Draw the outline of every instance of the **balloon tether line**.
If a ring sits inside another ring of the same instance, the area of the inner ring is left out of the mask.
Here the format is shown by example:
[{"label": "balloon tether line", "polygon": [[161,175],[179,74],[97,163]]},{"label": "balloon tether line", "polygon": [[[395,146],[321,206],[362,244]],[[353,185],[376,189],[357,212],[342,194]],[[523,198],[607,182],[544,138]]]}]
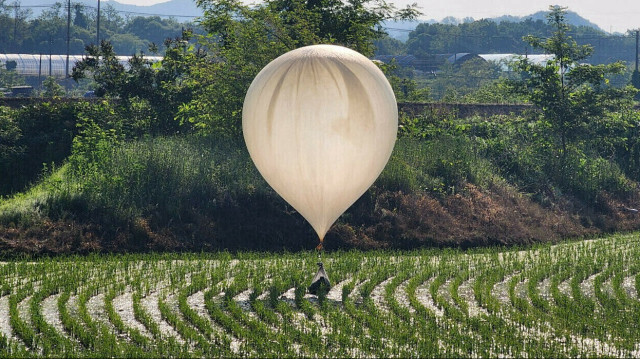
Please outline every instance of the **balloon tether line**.
[{"label": "balloon tether line", "polygon": [[322,262],[322,254],[324,249],[323,244],[323,238],[319,238],[319,242],[320,242],[316,248],[317,252],[318,252],[318,256],[319,262]]}]

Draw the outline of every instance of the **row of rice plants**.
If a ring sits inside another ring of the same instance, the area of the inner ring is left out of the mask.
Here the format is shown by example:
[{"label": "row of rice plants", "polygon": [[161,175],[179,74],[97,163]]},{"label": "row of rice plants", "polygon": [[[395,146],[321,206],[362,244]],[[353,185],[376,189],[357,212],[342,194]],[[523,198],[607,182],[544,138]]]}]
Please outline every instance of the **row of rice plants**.
[{"label": "row of rice plants", "polygon": [[[0,356],[140,357],[173,356],[329,357],[538,356],[638,356],[640,305],[637,293],[640,269],[640,248],[634,235],[617,235],[605,239],[506,250],[495,248],[468,251],[448,250],[424,250],[409,252],[338,252],[325,254],[324,262],[336,288],[330,293],[310,295],[304,291],[315,270],[315,253],[278,254],[200,254],[97,256],[15,261],[0,265],[0,297],[5,298],[11,335],[0,334]],[[143,305],[147,298],[155,298],[154,309]],[[55,304],[57,319],[51,317],[52,300]],[[166,335],[166,325],[176,334]],[[127,307],[132,313],[120,312]]]}]

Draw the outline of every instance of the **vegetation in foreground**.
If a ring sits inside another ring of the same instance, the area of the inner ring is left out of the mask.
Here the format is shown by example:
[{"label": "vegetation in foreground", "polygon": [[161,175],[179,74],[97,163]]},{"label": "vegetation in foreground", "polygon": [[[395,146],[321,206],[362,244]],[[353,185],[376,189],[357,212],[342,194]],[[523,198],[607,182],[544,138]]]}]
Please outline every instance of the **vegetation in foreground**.
[{"label": "vegetation in foreground", "polygon": [[359,357],[637,357],[640,353],[640,265],[640,247],[636,233],[593,240],[506,250],[497,248],[468,251],[448,250],[341,252],[327,253],[323,260],[335,287],[316,296],[305,293],[318,259],[315,253],[281,254],[191,254],[94,256],[12,261],[0,264],[0,356],[33,357]]},{"label": "vegetation in foreground", "polygon": [[[121,143],[115,148],[100,141],[87,154],[94,157],[89,166],[84,162],[76,163],[74,155],[64,166],[52,170],[45,180],[28,191],[0,203],[0,219],[4,226],[1,244],[6,255],[22,252],[37,253],[84,253],[96,251],[201,250],[280,250],[313,249],[317,240],[309,225],[268,186],[254,168],[243,144],[230,140],[195,137],[158,138]],[[618,166],[603,160],[595,162],[588,158],[576,171],[576,176],[550,186],[545,168],[532,157],[509,157],[522,155],[520,151],[506,152],[503,143],[487,145],[491,138],[476,137],[473,142],[466,134],[455,135],[444,133],[427,142],[410,137],[400,138],[391,159],[377,183],[337,222],[326,239],[328,248],[415,248],[423,246],[474,246],[492,244],[520,244],[558,240],[564,237],[585,236],[618,229],[631,230],[639,226],[637,214],[623,209],[634,205],[635,189]],[[533,167],[523,169],[522,177],[510,177],[495,166],[495,159]],[[478,133],[495,128],[499,119],[490,122],[477,118],[469,132]],[[529,198],[516,191],[512,183],[519,180],[541,196]],[[564,189],[583,196],[561,194]],[[599,191],[605,185],[611,190],[607,194]]]},{"label": "vegetation in foreground", "polygon": [[[200,49],[187,44],[192,33],[185,31],[182,38],[167,41],[164,60],[152,65],[141,56],[134,57],[127,69],[117,62],[111,44],[88,48],[88,57],[73,70],[74,78],[92,77],[101,100],[82,104],[39,104],[16,110],[3,109],[0,113],[1,159],[0,166],[1,192],[7,196],[0,199],[0,249],[5,256],[20,253],[84,253],[96,251],[201,250],[296,250],[312,248],[317,243],[309,225],[265,184],[252,165],[242,141],[240,121],[244,94],[255,74],[272,59],[292,48],[321,42],[345,44],[370,56],[373,52],[372,40],[382,35],[376,25],[389,18],[415,16],[415,9],[369,8],[370,0],[334,9],[322,2],[296,9],[274,0],[253,8],[231,1],[200,1],[207,11],[201,25],[212,35],[199,37]],[[427,113],[401,119],[398,143],[388,165],[375,185],[338,221],[326,238],[328,248],[414,248],[428,246],[476,246],[490,244],[522,244],[640,229],[640,161],[639,113],[633,108],[634,88],[612,86],[609,80],[624,71],[622,64],[592,65],[582,63],[594,49],[574,42],[564,21],[565,8],[553,7],[548,20],[555,33],[547,38],[527,37],[529,44],[555,56],[545,64],[533,64],[523,59],[512,66],[520,74],[495,83],[496,95],[505,94],[535,104],[534,112],[517,116],[458,118],[455,113]],[[391,84],[402,84],[389,72]],[[344,18],[360,19],[345,24]]]}]

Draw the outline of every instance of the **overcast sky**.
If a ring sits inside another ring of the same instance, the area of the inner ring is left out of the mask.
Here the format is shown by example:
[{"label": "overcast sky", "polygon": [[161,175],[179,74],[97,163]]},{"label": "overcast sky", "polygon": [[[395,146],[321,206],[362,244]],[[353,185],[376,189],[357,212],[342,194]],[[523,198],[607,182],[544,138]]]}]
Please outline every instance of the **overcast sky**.
[{"label": "overcast sky", "polygon": [[[459,18],[470,17],[477,19],[507,15],[514,15],[519,16],[528,15],[541,10],[547,10],[549,5],[558,5],[565,6],[599,26],[606,31],[623,32],[629,29],[640,29],[640,0],[550,0],[546,1],[528,0],[449,0],[445,1],[409,0],[388,0],[400,7],[410,3],[417,2],[422,9],[424,19],[441,19],[448,16]],[[140,5],[150,5],[168,0],[115,0],[121,3]]]}]

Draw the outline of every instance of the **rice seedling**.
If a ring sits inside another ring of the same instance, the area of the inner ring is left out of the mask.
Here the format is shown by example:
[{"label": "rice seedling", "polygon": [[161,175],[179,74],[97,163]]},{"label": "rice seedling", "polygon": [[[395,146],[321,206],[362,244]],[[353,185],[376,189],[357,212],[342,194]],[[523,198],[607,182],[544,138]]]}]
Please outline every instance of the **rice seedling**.
[{"label": "rice seedling", "polygon": [[305,356],[338,357],[549,356],[640,356],[640,302],[637,295],[640,278],[640,241],[633,233],[585,241],[511,249],[488,248],[469,251],[451,250],[382,251],[325,253],[324,261],[335,289],[317,296],[305,292],[318,261],[315,253],[273,254],[259,253],[99,255],[11,261],[0,266],[0,298],[5,298],[8,328],[0,330],[0,355],[11,357],[34,356],[99,357],[210,357],[294,357]]}]

